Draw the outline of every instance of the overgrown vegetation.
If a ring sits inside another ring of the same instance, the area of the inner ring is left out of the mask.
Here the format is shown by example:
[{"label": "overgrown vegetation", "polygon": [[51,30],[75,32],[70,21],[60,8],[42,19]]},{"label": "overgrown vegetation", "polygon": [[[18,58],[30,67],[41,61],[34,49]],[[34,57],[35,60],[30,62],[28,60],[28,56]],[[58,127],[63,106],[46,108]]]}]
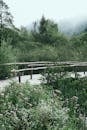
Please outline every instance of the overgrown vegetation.
[{"label": "overgrown vegetation", "polygon": [[55,73],[52,69],[51,71],[49,71],[44,75],[45,77],[45,81],[47,81],[46,83],[49,87],[53,87],[54,91],[55,90],[57,89],[61,91],[63,95],[63,99],[68,99],[66,100],[70,102],[71,99],[74,95],[78,100],[78,108],[77,108],[79,112],[79,113],[83,113],[84,115],[84,112],[87,116],[87,100],[86,102],[87,96],[87,78],[85,77],[81,78],[77,77],[78,78],[67,77],[67,73],[65,72],[57,73],[59,72]]},{"label": "overgrown vegetation", "polygon": [[[62,99],[64,102],[63,106],[66,107],[68,107],[70,111],[69,112],[69,118],[70,116],[72,120],[71,127],[72,125],[72,124],[76,122],[76,127],[74,126],[73,130],[76,128],[77,130],[81,129],[82,130],[84,129],[85,130],[87,129],[87,99],[86,101],[87,97],[87,77],[82,78],[76,77],[78,78],[67,77],[67,73],[65,72],[61,72],[61,70],[59,70],[59,73],[55,73],[55,71],[51,70],[50,70],[44,75],[45,77],[45,84],[50,87],[48,88],[53,88],[54,92],[57,93],[57,94],[62,96]],[[83,124],[80,122],[78,122],[79,117],[82,121],[83,120],[84,124]]]},{"label": "overgrown vegetation", "polygon": [[[32,86],[28,84],[30,83],[22,84],[13,83],[9,86],[7,86],[3,92],[0,92],[0,130],[87,130],[87,100],[86,102],[87,96],[87,78],[67,78],[65,72],[60,73],[61,71],[57,73],[55,73],[52,69],[51,72],[45,72],[45,79],[46,83],[39,86]],[[10,73],[13,66],[4,66],[3,63],[16,62],[43,61],[87,61],[87,53],[86,55],[87,47],[87,27],[81,32],[79,32],[70,37],[66,35],[59,31],[58,24],[49,19],[46,19],[43,15],[39,22],[34,22],[33,27],[29,29],[25,27],[21,27],[20,29],[16,28],[13,23],[13,18],[6,3],[0,0],[0,80],[10,77]]]},{"label": "overgrown vegetation", "polygon": [[[9,44],[3,41],[1,44],[0,49],[0,79],[5,79],[3,78],[9,77],[11,72],[12,66],[6,66],[2,64],[16,61],[16,57],[13,53],[12,50],[12,46]],[[14,50],[13,49],[13,51],[14,51]]]},{"label": "overgrown vegetation", "polygon": [[[12,83],[10,86],[6,87],[5,91],[0,94],[0,129],[5,130],[82,130],[82,129],[86,130],[85,126],[84,125],[84,120],[80,117],[76,115],[76,108],[78,104],[77,103],[77,99],[74,97],[73,96],[71,102],[72,107],[70,109],[70,106],[66,105],[65,99],[62,98],[62,94],[61,91],[53,89],[52,87],[44,86],[32,86],[27,83],[22,85],[16,84],[17,83]],[[67,93],[69,92],[67,91],[66,91]]]}]

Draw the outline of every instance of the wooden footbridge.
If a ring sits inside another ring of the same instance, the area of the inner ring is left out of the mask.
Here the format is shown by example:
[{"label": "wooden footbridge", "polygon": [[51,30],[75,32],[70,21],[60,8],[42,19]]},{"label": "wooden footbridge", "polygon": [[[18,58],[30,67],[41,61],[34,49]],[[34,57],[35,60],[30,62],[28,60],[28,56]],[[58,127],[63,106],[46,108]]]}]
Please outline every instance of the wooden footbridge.
[{"label": "wooden footbridge", "polygon": [[45,70],[52,69],[56,72],[66,72],[64,71],[69,72],[75,72],[75,76],[77,73],[78,72],[84,72],[84,74],[86,70],[87,72],[87,62],[80,62],[74,61],[58,62],[43,61],[39,61],[37,62],[20,62],[16,63],[18,62],[12,63],[8,63],[0,64],[0,66],[3,66],[3,69],[6,65],[7,67],[12,66],[13,69],[11,71],[12,74],[17,75],[18,75],[19,79],[19,82],[21,82],[21,75],[23,75],[23,73],[28,72],[30,73],[31,77],[32,80],[32,76],[35,70],[36,72],[37,70],[37,74],[38,73]]}]

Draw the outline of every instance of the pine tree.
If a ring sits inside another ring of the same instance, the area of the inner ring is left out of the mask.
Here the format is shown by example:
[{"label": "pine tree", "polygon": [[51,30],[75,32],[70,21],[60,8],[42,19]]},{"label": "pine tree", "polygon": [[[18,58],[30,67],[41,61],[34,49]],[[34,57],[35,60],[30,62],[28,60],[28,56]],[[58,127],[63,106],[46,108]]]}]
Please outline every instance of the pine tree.
[{"label": "pine tree", "polygon": [[9,28],[10,26],[10,29],[13,25],[13,17],[9,11],[9,8],[7,4],[2,0],[0,0],[0,44],[3,39],[4,39],[3,34],[4,28]]}]

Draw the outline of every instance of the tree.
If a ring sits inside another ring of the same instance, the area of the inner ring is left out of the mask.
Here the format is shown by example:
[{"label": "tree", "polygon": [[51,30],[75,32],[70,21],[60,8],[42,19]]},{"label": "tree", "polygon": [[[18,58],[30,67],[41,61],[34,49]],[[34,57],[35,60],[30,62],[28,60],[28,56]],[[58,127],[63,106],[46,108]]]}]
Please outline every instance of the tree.
[{"label": "tree", "polygon": [[7,4],[2,0],[0,0],[0,35],[1,33],[0,38],[0,44],[3,39],[4,39],[3,34],[4,28],[8,28],[13,26],[13,18],[10,12],[9,13],[9,8]]},{"label": "tree", "polygon": [[0,0],[0,23],[1,27],[6,26],[4,27],[8,26],[6,27],[11,26],[13,25],[13,17],[9,11],[9,8],[7,4],[2,0]]},{"label": "tree", "polygon": [[38,41],[42,43],[48,43],[52,44],[52,43],[56,42],[58,34],[58,25],[51,20],[47,19],[46,20],[44,16],[43,15],[38,26],[38,22],[37,25],[35,21],[34,28],[33,35],[36,41]]}]

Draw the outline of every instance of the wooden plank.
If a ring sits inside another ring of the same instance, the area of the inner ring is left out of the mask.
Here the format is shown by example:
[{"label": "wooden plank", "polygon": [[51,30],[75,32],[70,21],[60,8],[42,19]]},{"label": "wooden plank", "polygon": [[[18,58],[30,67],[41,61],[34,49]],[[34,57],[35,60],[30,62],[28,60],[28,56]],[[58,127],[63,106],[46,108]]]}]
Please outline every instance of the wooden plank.
[{"label": "wooden plank", "polygon": [[48,67],[38,67],[36,68],[29,68],[16,70],[14,69],[15,70],[11,70],[11,72],[19,72],[27,71],[31,70],[29,71],[34,70],[46,69]]},{"label": "wooden plank", "polygon": [[9,63],[0,64],[1,65],[22,65],[35,64],[42,64],[45,63],[43,64],[48,63],[46,64],[55,63],[53,62],[52,62],[48,61],[50,62],[46,61],[40,61],[42,62],[36,61],[38,62],[21,62]]},{"label": "wooden plank", "polygon": [[21,82],[21,74],[22,73],[18,72],[18,80],[20,84]]},{"label": "wooden plank", "polygon": [[[70,70],[74,70],[74,68],[77,70],[79,70],[79,68],[83,68],[83,71],[86,70],[87,65],[80,64],[82,65],[76,64],[72,64],[74,65],[64,65],[60,66],[62,65],[58,66],[45,66],[41,67],[29,68],[16,70],[14,69],[10,71],[12,72],[16,72],[14,73],[19,72],[28,71],[39,70],[43,70],[49,68],[62,68],[68,71],[70,68]],[[84,70],[84,68],[85,68],[85,69]]]},{"label": "wooden plank", "polygon": [[56,64],[49,64],[45,63],[47,64],[29,64],[28,67],[32,67],[31,66],[35,67],[39,67],[50,66],[54,66]]},{"label": "wooden plank", "polygon": [[[45,61],[39,61],[35,62],[20,62],[8,63],[0,64],[1,65],[9,65],[7,66],[12,65],[28,65],[31,64],[29,65],[34,64],[69,64],[80,63],[82,62],[72,61],[67,61],[63,62],[59,61],[61,62],[57,62]],[[81,63],[86,63],[87,65],[87,62],[83,62]]]}]

